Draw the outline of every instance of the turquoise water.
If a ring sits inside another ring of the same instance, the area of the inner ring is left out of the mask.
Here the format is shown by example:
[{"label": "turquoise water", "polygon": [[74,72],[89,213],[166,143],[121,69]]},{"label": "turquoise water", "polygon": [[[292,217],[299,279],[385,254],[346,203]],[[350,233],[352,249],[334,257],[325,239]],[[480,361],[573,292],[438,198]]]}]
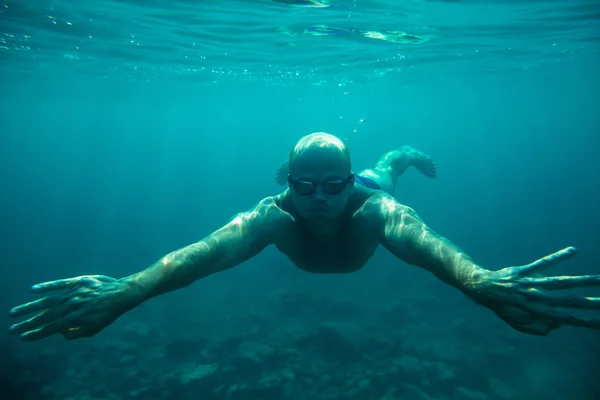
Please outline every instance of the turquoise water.
[{"label": "turquoise water", "polygon": [[[600,1],[395,1],[333,0],[322,7],[299,7],[288,1],[7,1],[0,5],[0,310],[36,299],[27,289],[34,283],[87,274],[103,274],[118,278],[138,272],[169,252],[199,240],[263,198],[283,191],[274,181],[275,171],[299,137],[318,130],[339,135],[349,146],[355,171],[370,167],[386,152],[408,144],[433,156],[439,176],[431,180],[411,169],[400,178],[395,197],[415,209],[428,225],[464,249],[478,263],[489,269],[525,264],[572,244],[579,255],[548,272],[552,274],[599,274],[600,130]],[[600,338],[598,330],[561,327],[545,338],[518,333],[486,309],[424,271],[401,262],[381,248],[361,271],[346,275],[315,275],[298,270],[277,250],[270,248],[243,265],[201,280],[190,287],[146,302],[89,340],[67,341],[58,336],[25,345],[10,335],[0,336],[0,398],[12,400],[201,399],[216,400],[389,400],[394,399],[599,400]],[[581,290],[582,295],[599,296],[598,287]],[[5,315],[0,321],[6,327],[15,322]]]},{"label": "turquoise water", "polygon": [[[57,1],[6,2],[1,7],[2,36],[1,53],[4,68],[51,75],[56,67],[70,72],[136,80],[159,80],[171,76],[184,77],[192,82],[257,81],[280,84],[299,82],[317,84],[364,83],[383,78],[387,83],[403,80],[403,75],[417,69],[417,78],[423,78],[441,68],[459,68],[465,64],[476,64],[481,72],[499,74],[595,52],[598,47],[598,4],[594,1],[434,1],[417,0],[397,1],[346,0],[334,1],[331,8],[309,8],[267,1],[216,1],[139,2],[135,1],[91,1],[87,2]],[[380,32],[399,31],[421,39],[398,44],[358,35],[311,36],[305,33],[306,27],[324,25],[338,29]]]}]

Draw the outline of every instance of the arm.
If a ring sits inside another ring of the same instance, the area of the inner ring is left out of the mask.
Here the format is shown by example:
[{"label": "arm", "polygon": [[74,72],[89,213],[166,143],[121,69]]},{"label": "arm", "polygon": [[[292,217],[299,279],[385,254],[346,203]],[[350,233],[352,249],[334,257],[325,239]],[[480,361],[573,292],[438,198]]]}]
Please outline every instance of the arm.
[{"label": "arm", "polygon": [[381,243],[395,255],[406,262],[426,269],[443,281],[459,289],[475,301],[485,306],[516,330],[533,335],[545,336],[555,329],[563,325],[600,329],[600,319],[597,315],[577,316],[561,309],[565,308],[600,311],[600,297],[589,297],[559,293],[563,289],[600,286],[600,275],[539,277],[540,272],[574,255],[576,251],[573,247],[568,247],[523,266],[507,267],[494,272],[478,266],[461,250],[446,239],[432,231],[416,214],[411,208],[400,204],[388,195],[382,195],[370,201],[374,204],[374,219]]},{"label": "arm", "polygon": [[439,235],[432,230],[423,222],[412,208],[399,203],[389,195],[384,195],[377,199],[376,209],[378,233],[382,245],[398,258],[410,264],[426,269],[444,282],[461,290],[466,290],[472,281],[485,270],[474,263],[468,255],[447,239]]},{"label": "arm", "polygon": [[285,218],[285,213],[277,207],[272,199],[268,198],[262,201],[255,207],[249,211],[238,214],[227,224],[202,240],[198,242],[173,252],[163,257],[147,269],[124,279],[132,285],[140,301],[187,286],[198,280],[207,276],[236,266],[260,253],[263,249],[274,242],[279,231],[278,226]]},{"label": "arm", "polygon": [[[26,341],[37,340],[59,333],[67,339],[74,339],[93,336],[109,325],[126,312],[152,297],[190,285],[195,281],[209,275],[235,266],[257,254],[274,241],[290,219],[289,215],[279,209],[272,198],[267,198],[251,210],[237,215],[226,225],[199,242],[173,252],[162,258],[144,271],[122,279],[116,279],[105,276],[84,276],[47,282],[32,286],[33,292],[45,294],[44,298],[13,308],[10,312],[11,316],[19,317],[34,313],[33,317],[11,326],[11,333],[20,334],[21,339]],[[58,290],[63,293],[52,294]]]}]

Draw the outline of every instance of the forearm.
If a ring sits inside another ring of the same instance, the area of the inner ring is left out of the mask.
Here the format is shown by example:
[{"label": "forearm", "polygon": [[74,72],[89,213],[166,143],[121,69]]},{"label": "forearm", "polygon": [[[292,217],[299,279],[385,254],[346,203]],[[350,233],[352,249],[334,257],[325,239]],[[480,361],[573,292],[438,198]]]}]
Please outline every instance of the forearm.
[{"label": "forearm", "polygon": [[216,251],[211,244],[211,239],[209,238],[170,253],[161,258],[145,270],[131,276],[124,278],[131,286],[132,294],[140,303],[150,298],[191,285],[195,281],[225,268],[229,266],[228,260]]},{"label": "forearm", "polygon": [[412,248],[406,257],[408,262],[427,270],[444,282],[461,290],[466,291],[474,280],[483,269],[472,261],[472,259],[463,251],[448,240],[436,234],[429,229],[425,229],[418,237],[413,239],[411,246]]}]

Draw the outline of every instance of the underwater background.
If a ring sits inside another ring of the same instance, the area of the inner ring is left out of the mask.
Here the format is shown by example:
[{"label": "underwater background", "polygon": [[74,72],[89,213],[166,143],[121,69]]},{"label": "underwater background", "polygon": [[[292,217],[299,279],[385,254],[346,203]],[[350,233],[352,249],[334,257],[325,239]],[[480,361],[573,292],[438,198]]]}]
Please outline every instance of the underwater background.
[{"label": "underwater background", "polygon": [[[437,162],[438,178],[429,180],[411,169],[399,180],[395,196],[415,209],[432,228],[461,247],[481,265],[490,269],[524,264],[572,244],[580,254],[552,271],[557,274],[599,274],[600,261],[600,1],[502,0],[427,1],[423,0],[141,1],[4,1],[0,6],[0,257],[0,307],[7,311],[0,320],[8,330],[10,307],[35,299],[28,289],[34,283],[92,273],[120,278],[142,270],[167,253],[199,240],[263,198],[283,191],[274,181],[275,171],[299,137],[319,130],[337,135],[349,145],[355,171],[372,166],[383,153],[407,144],[430,154]],[[423,270],[400,262],[382,248],[362,270],[348,275],[314,275],[299,270],[272,247],[254,259],[181,290],[153,299],[128,313],[93,338],[68,342],[59,337],[23,344],[7,333],[0,337],[0,398],[9,400],[202,399],[408,399],[477,400],[557,399],[600,400],[600,332],[564,327],[543,338],[516,332],[493,314]]]}]

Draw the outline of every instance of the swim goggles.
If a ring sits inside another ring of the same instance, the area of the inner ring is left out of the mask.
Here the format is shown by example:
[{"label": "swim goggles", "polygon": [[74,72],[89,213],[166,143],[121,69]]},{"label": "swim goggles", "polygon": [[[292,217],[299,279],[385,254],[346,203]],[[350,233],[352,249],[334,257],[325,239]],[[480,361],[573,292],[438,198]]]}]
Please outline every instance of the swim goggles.
[{"label": "swim goggles", "polygon": [[315,192],[317,186],[321,185],[324,191],[328,194],[336,195],[342,193],[350,183],[354,182],[355,177],[354,174],[350,174],[346,179],[333,179],[320,183],[319,183],[304,179],[292,179],[291,175],[288,175],[288,183],[298,195],[309,195]]}]

